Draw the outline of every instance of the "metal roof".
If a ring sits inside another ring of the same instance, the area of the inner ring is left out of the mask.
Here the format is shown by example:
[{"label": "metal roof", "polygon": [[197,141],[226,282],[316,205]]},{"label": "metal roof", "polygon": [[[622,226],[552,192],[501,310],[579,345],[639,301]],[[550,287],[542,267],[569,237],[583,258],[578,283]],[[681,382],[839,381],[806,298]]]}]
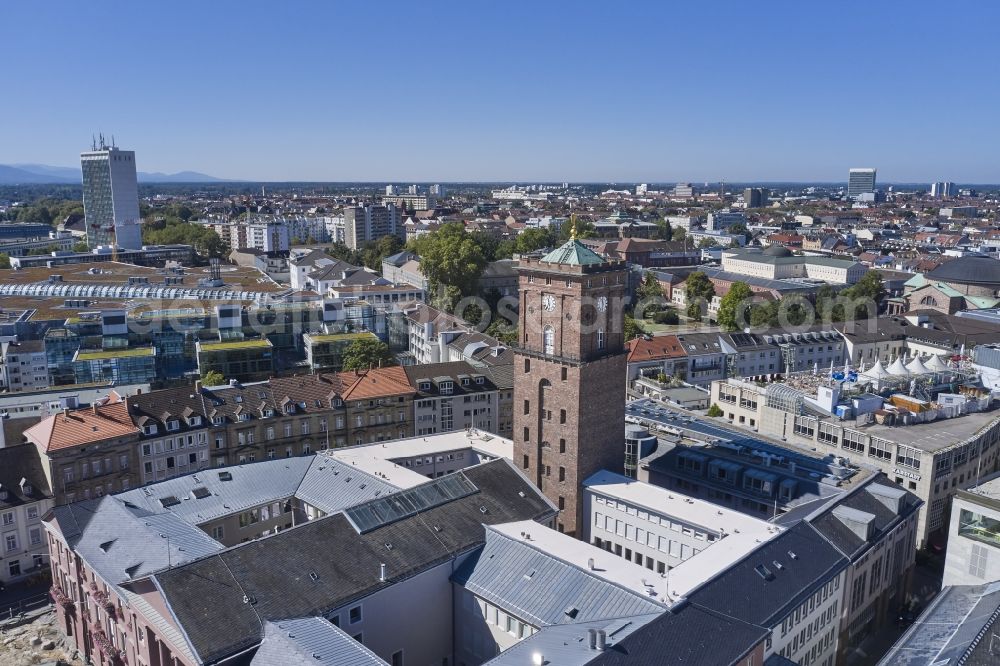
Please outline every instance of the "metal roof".
[{"label": "metal roof", "polygon": [[[499,607],[536,627],[582,622],[662,612],[667,607],[652,597],[635,592],[538,549],[525,540],[515,540],[489,527],[486,531],[486,544],[478,554],[469,558],[455,574],[453,580],[477,596]],[[650,579],[660,579],[653,572],[649,572]],[[622,566],[638,566],[622,560]]]},{"label": "metal roof", "polygon": [[314,666],[318,663],[342,666],[383,666],[387,663],[341,629],[325,619],[318,617],[306,617],[265,623],[263,640],[249,666]]}]

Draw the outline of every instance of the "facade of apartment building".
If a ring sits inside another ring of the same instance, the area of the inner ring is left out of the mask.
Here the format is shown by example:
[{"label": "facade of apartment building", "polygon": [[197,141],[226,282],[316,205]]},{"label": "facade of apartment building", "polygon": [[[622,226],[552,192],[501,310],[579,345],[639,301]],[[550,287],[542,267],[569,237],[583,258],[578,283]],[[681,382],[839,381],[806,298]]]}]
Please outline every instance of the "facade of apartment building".
[{"label": "facade of apartment building", "polygon": [[438,364],[407,366],[403,368],[410,384],[416,391],[414,398],[413,425],[418,436],[469,428],[499,433],[499,392],[489,374],[465,361]]},{"label": "facade of apartment building", "polygon": [[44,344],[41,340],[19,342],[13,341],[0,343],[0,389],[12,392],[32,391],[44,388],[49,385],[49,376]]},{"label": "facade of apartment building", "polygon": [[53,502],[37,450],[31,445],[26,444],[0,448],[0,586],[47,572],[48,550],[41,519],[52,506]]},{"label": "facade of apartment building", "polygon": [[64,504],[126,490],[141,484],[136,455],[140,429],[132,423],[124,400],[112,392],[112,397],[103,404],[94,403],[90,408],[67,410],[44,419],[24,432],[25,439],[37,448],[45,476],[56,505]]}]

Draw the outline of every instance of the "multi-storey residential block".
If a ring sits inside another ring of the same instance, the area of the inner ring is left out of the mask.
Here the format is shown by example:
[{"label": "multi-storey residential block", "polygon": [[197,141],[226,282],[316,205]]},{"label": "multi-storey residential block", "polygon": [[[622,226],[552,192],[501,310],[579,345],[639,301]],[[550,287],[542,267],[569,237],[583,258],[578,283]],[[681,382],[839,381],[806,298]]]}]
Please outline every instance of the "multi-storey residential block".
[{"label": "multi-storey residential block", "polygon": [[[372,664],[401,663],[453,663],[460,634],[455,634],[453,572],[485,543],[484,524],[511,523],[536,525],[550,521],[556,512],[505,459],[474,465],[432,481],[403,467],[390,472],[397,484],[382,479],[380,469],[396,468],[383,459],[370,471],[323,456],[198,472],[113,497],[94,499],[56,509],[46,523],[59,625],[90,663],[169,664],[204,665],[236,658],[247,660],[267,655],[275,622],[287,636],[286,621],[312,617],[330,640],[349,646],[351,636],[366,647],[365,658]],[[302,574],[275,579],[276,570],[301,568]],[[324,641],[309,654],[328,654],[332,643]],[[343,663],[344,652],[333,652],[329,663]],[[208,599],[214,611],[207,615],[201,610]]]},{"label": "multi-storey residential block", "polygon": [[37,450],[30,445],[0,447],[0,561],[0,586],[42,574],[48,570],[48,548],[41,519],[53,505],[53,499]]},{"label": "multi-storey residential block", "polygon": [[141,431],[138,444],[137,459],[140,465],[139,474],[142,485],[204,469],[211,465],[208,432],[207,405],[202,393],[189,387],[178,387],[147,393],[139,393],[127,399],[129,415],[132,421]]},{"label": "multi-storey residential block", "polygon": [[489,373],[473,366],[465,361],[447,363],[409,366],[404,368],[409,383],[417,391],[414,400],[414,428],[417,436],[470,428],[498,433],[499,404],[498,389]]},{"label": "multi-storey residential block", "polygon": [[345,237],[344,241],[351,249],[359,249],[367,242],[377,240],[386,235],[403,237],[403,230],[399,210],[393,202],[382,205],[369,204],[345,208],[343,214],[344,219]]},{"label": "multi-storey residential block", "polygon": [[0,343],[0,388],[10,392],[16,392],[36,390],[49,386],[48,367],[44,344],[41,340],[29,340],[21,342],[12,341]]},{"label": "multi-storey residential block", "polygon": [[111,398],[102,404],[94,403],[90,408],[64,411],[44,419],[24,432],[25,439],[37,448],[47,484],[52,493],[56,506],[121,491],[138,485],[141,478],[137,470],[136,446],[141,430],[132,423],[126,402],[113,392]]}]

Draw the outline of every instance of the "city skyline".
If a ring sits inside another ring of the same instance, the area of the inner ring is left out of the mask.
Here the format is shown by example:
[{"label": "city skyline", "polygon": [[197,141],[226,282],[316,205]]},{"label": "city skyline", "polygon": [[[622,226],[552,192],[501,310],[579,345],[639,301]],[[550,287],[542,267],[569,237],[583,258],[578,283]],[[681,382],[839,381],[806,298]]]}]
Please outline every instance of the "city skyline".
[{"label": "city skyline", "polygon": [[[998,92],[978,86],[976,103],[960,103],[927,87],[954,77],[949,89],[988,79],[997,52],[988,32],[996,7],[974,5],[977,21],[961,10],[948,14],[851,3],[838,13],[762,11],[732,3],[713,13],[698,7],[634,5],[628,13],[605,6],[483,7],[441,4],[436,12],[399,3],[377,7],[309,5],[277,13],[262,5],[219,4],[192,11],[119,5],[113,10],[61,3],[42,18],[29,7],[5,6],[0,13],[7,25],[29,26],[10,35],[0,49],[12,67],[8,85],[19,101],[0,110],[0,123],[10,130],[0,163],[71,164],[94,132],[112,133],[139,156],[139,170],[165,172],[193,170],[240,181],[503,182],[843,182],[851,165],[875,165],[883,182],[997,182],[988,136]],[[113,38],[91,40],[80,50],[80,29],[95,24]],[[960,41],[933,38],[961,30]],[[920,38],[920,50],[907,47]]]}]

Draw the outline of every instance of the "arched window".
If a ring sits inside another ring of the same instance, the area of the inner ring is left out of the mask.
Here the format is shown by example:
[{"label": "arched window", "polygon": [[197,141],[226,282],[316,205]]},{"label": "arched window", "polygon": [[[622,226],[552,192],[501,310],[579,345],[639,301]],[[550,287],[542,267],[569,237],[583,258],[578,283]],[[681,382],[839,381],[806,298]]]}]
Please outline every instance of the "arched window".
[{"label": "arched window", "polygon": [[543,345],[544,353],[550,355],[554,354],[555,342],[555,332],[552,326],[545,326],[543,330]]},{"label": "arched window", "polygon": [[934,307],[938,307],[938,304],[936,300],[933,296],[928,295],[923,297],[920,301],[920,305],[928,305]]}]

